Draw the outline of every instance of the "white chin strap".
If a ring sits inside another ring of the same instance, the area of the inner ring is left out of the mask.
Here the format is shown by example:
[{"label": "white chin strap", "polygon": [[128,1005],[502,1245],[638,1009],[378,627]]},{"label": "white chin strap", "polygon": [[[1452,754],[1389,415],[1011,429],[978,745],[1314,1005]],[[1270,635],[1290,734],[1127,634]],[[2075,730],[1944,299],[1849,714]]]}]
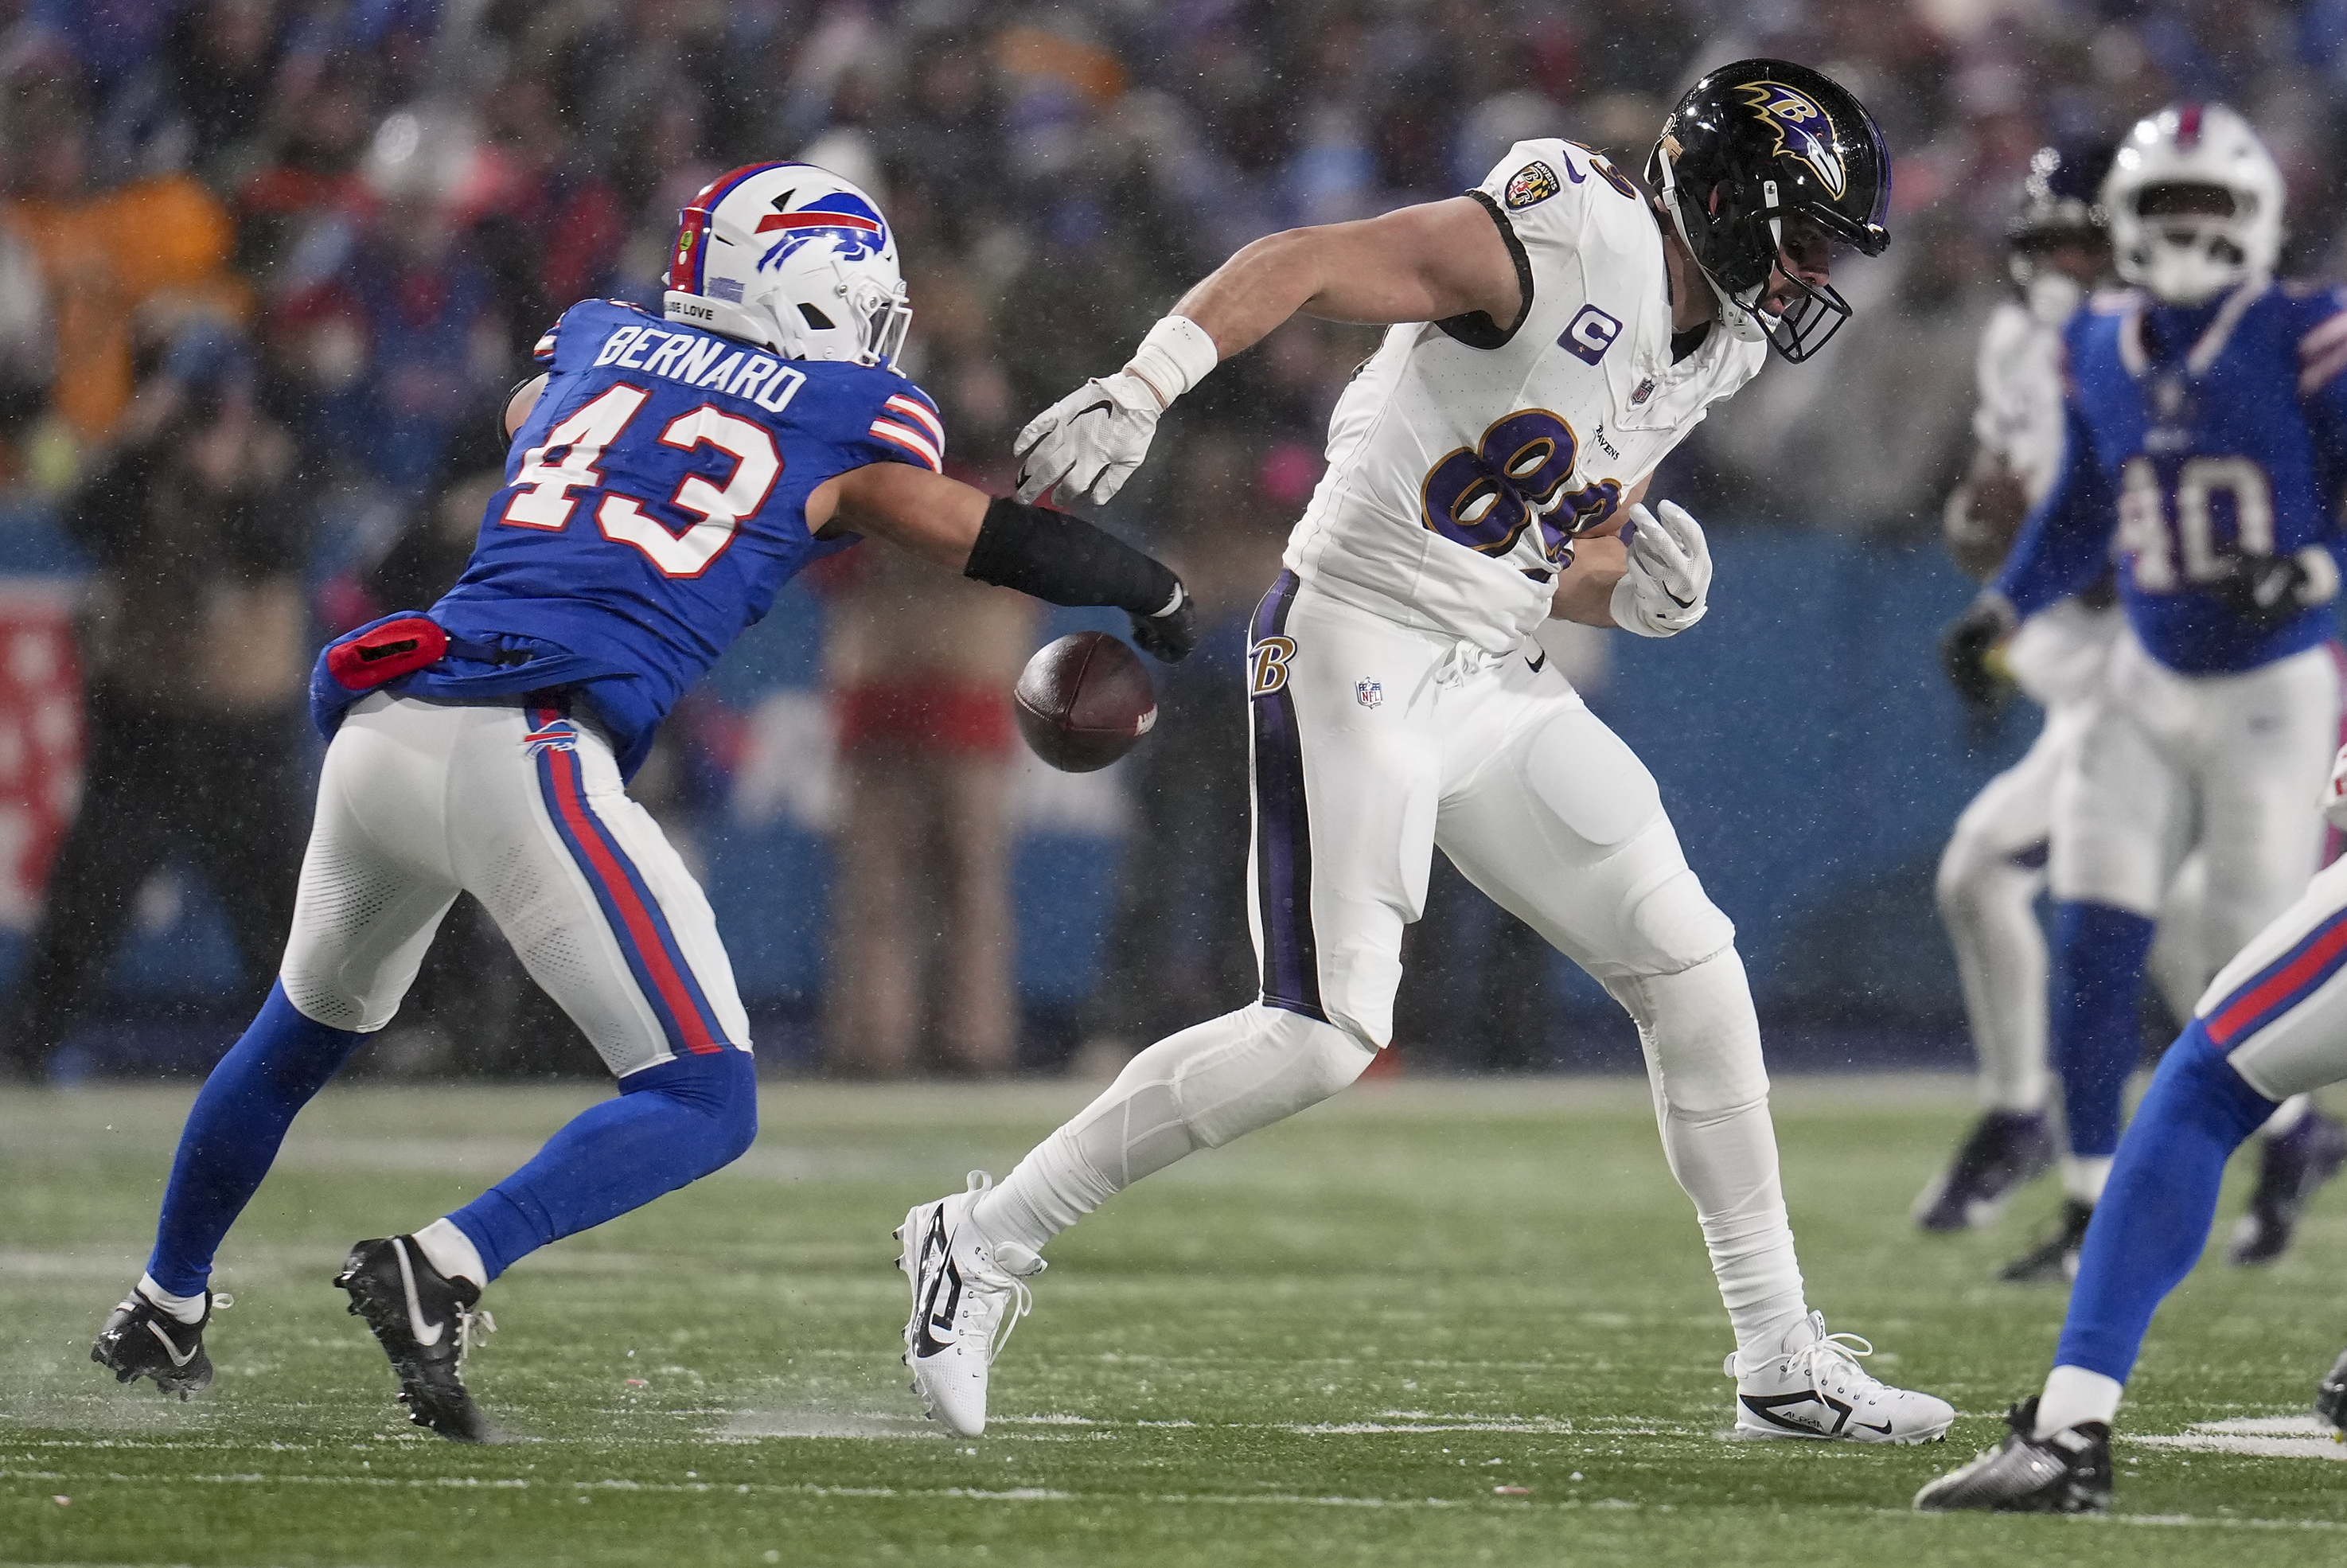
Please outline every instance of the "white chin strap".
[{"label": "white chin strap", "polygon": [[2045,326],[2058,328],[2067,323],[2085,300],[2085,289],[2077,281],[2052,268],[2043,268],[2029,281],[2024,292],[2027,310],[2034,320]]},{"label": "white chin strap", "polygon": [[2147,237],[2147,251],[2139,269],[2143,284],[2155,297],[2165,302],[2188,306],[2201,304],[2241,282],[2250,271],[2246,261],[2223,260],[2210,253],[2217,243],[2225,242],[2238,251],[2240,245],[2228,231],[2212,227],[2201,229],[2189,242],[2178,242],[2157,231]]},{"label": "white chin strap", "polygon": [[[1766,280],[1749,290],[1750,302],[1740,300],[1721,287],[1696,258],[1697,249],[1686,229],[1682,202],[1676,190],[1675,161],[1665,154],[1655,159],[1663,173],[1662,186],[1665,207],[1675,231],[1693,264],[1717,302],[1717,321],[1733,338],[1743,343],[1758,343],[1766,337],[1766,325],[1758,313],[1758,301],[1766,288]],[[1776,237],[1778,224],[1771,220],[1772,237]]]}]

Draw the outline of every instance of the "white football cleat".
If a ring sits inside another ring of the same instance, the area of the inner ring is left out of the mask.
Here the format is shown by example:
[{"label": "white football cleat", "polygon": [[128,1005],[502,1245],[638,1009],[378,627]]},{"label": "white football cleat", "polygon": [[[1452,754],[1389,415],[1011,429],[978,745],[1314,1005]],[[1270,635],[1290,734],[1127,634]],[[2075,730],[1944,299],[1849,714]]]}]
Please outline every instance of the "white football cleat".
[{"label": "white football cleat", "polygon": [[1044,1270],[1044,1260],[1022,1245],[989,1242],[969,1218],[978,1197],[992,1186],[987,1173],[970,1172],[968,1191],[913,1207],[896,1234],[904,1245],[900,1264],[910,1283],[913,1307],[905,1330],[906,1359],[928,1413],[967,1438],[981,1435],[985,1425],[990,1363],[1032,1303],[1026,1279]]},{"label": "white football cleat", "polygon": [[1860,1358],[1872,1354],[1872,1346],[1857,1335],[1826,1333],[1822,1314],[1814,1312],[1786,1332],[1776,1354],[1740,1372],[1737,1355],[1728,1356],[1723,1372],[1737,1378],[1737,1438],[1833,1440],[1903,1445],[1942,1440],[1956,1415],[1951,1404],[1933,1396],[1889,1387],[1864,1370]]}]

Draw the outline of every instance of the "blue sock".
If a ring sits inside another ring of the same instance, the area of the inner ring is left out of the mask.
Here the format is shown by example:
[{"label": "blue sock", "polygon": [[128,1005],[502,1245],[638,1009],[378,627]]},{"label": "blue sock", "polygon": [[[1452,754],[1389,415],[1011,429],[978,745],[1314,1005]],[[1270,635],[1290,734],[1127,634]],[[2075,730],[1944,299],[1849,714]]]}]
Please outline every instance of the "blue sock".
[{"label": "blue sock", "polygon": [[2115,907],[2069,900],[2055,905],[2049,1008],[2049,1055],[2062,1086],[2070,1152],[2083,1157],[2108,1157],[2118,1145],[2126,1082],[2141,1053],[2137,1006],[2143,972],[2155,933],[2154,921]]},{"label": "blue sock", "polygon": [[750,1051],[727,1049],[711,1053],[684,1055],[620,1079],[618,1096],[591,1107],[559,1130],[529,1163],[449,1217],[476,1245],[492,1279],[531,1250],[627,1213],[730,1163],[751,1146],[757,1128],[755,1065]]},{"label": "blue sock", "polygon": [[274,985],[253,1023],[213,1070],[193,1104],[178,1148],[147,1273],[174,1295],[194,1296],[206,1289],[217,1246],[266,1176],[292,1120],[345,1062],[365,1036],[320,1024],[295,1009],[280,985]]},{"label": "blue sock", "polygon": [[2185,1277],[2199,1256],[2213,1223],[2224,1166],[2231,1154],[2278,1107],[2242,1080],[2196,1019],[2169,1050],[2120,1146],[2106,1191],[2087,1234],[2055,1361],[2127,1381],[2158,1303]]}]

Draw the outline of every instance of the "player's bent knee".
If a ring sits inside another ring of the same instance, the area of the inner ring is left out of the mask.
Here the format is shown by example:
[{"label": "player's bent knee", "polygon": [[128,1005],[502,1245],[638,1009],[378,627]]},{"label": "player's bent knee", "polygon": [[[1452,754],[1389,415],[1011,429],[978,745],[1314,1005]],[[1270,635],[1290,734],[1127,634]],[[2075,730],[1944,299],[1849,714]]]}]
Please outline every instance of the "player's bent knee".
[{"label": "player's bent knee", "polygon": [[1356,1081],[1374,1059],[1377,1050],[1336,1025],[1286,1009],[1259,1004],[1249,1009],[1246,1033],[1237,1044],[1205,1054],[1179,1070],[1173,1082],[1176,1102],[1193,1138],[1201,1147],[1215,1147],[1330,1098]]},{"label": "player's bent knee", "polygon": [[695,1113],[695,1123],[700,1130],[688,1163],[695,1167],[690,1179],[708,1174],[741,1157],[752,1145],[758,1131],[757,1084],[754,1058],[748,1050],[730,1048],[712,1052],[686,1054],[630,1074],[619,1081],[620,1093],[655,1092]]},{"label": "player's bent knee", "polygon": [[1739,957],[1732,946],[1703,962],[1675,973],[1631,978],[1608,986],[1638,1022],[1652,1070],[1668,1109],[1696,1120],[1736,1113],[1768,1096],[1768,1083],[1748,981]]},{"label": "player's bent knee", "polygon": [[1630,901],[1623,917],[1633,952],[1640,957],[1637,968],[1648,973],[1667,974],[1690,969],[1732,949],[1735,937],[1733,923],[1708,897],[1694,873],[1682,864]]}]

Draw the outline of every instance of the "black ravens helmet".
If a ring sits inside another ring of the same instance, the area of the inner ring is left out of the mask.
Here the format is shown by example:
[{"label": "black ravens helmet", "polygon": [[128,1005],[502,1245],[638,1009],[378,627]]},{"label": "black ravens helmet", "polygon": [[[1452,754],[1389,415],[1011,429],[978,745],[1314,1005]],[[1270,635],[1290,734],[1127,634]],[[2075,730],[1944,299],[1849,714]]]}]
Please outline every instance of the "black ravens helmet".
[{"label": "black ravens helmet", "polygon": [[1890,239],[1883,224],[1891,185],[1889,157],[1876,122],[1854,97],[1822,73],[1791,62],[1753,58],[1706,72],[1675,107],[1647,164],[1648,184],[1661,195],[1678,234],[1719,299],[1723,326],[1747,341],[1764,336],[1789,362],[1810,358],[1849,316],[1850,307],[1830,285],[1811,286],[1796,278],[1796,300],[1780,316],[1762,309],[1788,221],[1810,225],[1829,240],[1870,256],[1882,252]]},{"label": "black ravens helmet", "polygon": [[2034,154],[2006,228],[2009,276],[2034,313],[2055,326],[2067,318],[2084,295],[2086,284],[2058,270],[2043,265],[2046,257],[2065,246],[2084,247],[2099,261],[2107,258],[2107,225],[2098,194],[2116,149],[2104,144],[2094,146],[2045,146]]}]

